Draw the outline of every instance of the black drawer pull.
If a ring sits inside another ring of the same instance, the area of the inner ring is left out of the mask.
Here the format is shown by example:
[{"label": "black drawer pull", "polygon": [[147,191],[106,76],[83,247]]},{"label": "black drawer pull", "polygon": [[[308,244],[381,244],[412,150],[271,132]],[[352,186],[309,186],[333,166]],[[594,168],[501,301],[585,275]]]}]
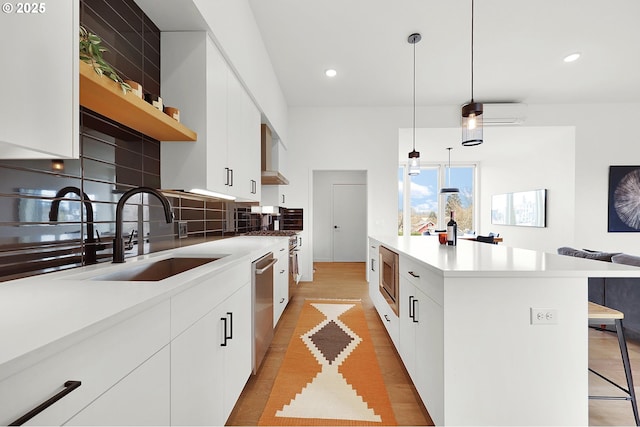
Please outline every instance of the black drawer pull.
[{"label": "black drawer pull", "polygon": [[385,314],[384,317],[387,322],[389,322],[392,320],[388,317],[389,316]]},{"label": "black drawer pull", "polygon": [[81,385],[81,381],[69,380],[64,383],[64,389],[55,395],[33,409],[24,415],[12,422],[7,425],[11,426],[19,426],[25,423],[67,395],[77,388]]},{"label": "black drawer pull", "polygon": [[285,298],[281,298],[280,303],[283,303],[285,300]]},{"label": "black drawer pull", "polygon": [[420,275],[415,274],[413,271],[408,271],[408,275],[409,274],[415,278],[420,278]]}]

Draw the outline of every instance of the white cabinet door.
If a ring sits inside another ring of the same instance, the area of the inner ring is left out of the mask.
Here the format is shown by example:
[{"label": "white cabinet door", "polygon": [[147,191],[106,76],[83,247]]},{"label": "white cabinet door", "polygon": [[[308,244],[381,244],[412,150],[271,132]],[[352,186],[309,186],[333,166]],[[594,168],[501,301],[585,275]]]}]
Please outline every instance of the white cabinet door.
[{"label": "white cabinet door", "polygon": [[[421,291],[416,289],[415,296],[416,300],[414,312],[414,316],[417,320],[415,331],[415,363],[412,377],[417,390],[436,425],[442,425],[444,421],[444,338],[443,307]],[[470,354],[474,353],[470,348]]]},{"label": "white cabinet door", "polygon": [[79,21],[79,0],[57,2],[4,2],[1,23],[3,37],[0,37],[0,56],[3,60],[3,65],[0,69],[0,80],[4,83],[2,89],[2,100],[0,104],[0,158],[49,158],[54,157],[79,158],[79,71],[78,67]]},{"label": "white cabinet door", "polygon": [[167,345],[90,404],[64,425],[151,425],[156,426],[170,424],[170,351]]},{"label": "white cabinet door", "polygon": [[223,411],[223,424],[227,420],[247,381],[251,374],[252,356],[252,343],[251,330],[252,324],[251,301],[251,284],[247,283],[223,304],[221,317],[227,316],[230,320],[227,326],[230,333],[223,351],[224,363],[223,368],[224,376]]},{"label": "white cabinet door", "polygon": [[234,406],[251,372],[251,303],[250,284],[246,283],[240,289],[213,309],[172,341],[171,346],[171,425],[223,425]]},{"label": "white cabinet door", "polygon": [[215,309],[194,324],[171,342],[171,425],[223,425],[223,399],[224,389],[223,382],[224,372],[223,351],[224,335],[221,309]]},{"label": "white cabinet door", "polygon": [[413,284],[401,276],[400,281],[399,326],[399,346],[398,351],[405,366],[415,384],[416,348],[416,332],[418,321],[414,314],[417,305],[419,301],[416,295],[416,290]]},{"label": "white cabinet door", "polygon": [[274,328],[276,327],[277,323],[288,303],[289,299],[289,291],[288,287],[289,281],[289,260],[288,241],[277,247],[274,253],[277,258],[277,262],[274,266]]},{"label": "white cabinet door", "polygon": [[238,197],[244,200],[260,200],[260,152],[261,148],[260,141],[260,114],[253,102],[235,75],[230,70],[228,78],[227,116],[228,166],[231,170],[233,179],[231,192]]}]

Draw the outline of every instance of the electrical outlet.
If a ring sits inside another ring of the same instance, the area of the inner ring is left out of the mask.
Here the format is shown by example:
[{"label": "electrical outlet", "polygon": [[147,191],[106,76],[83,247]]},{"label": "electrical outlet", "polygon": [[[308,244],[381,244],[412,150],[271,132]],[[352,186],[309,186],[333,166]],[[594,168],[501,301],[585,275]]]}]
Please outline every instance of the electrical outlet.
[{"label": "electrical outlet", "polygon": [[181,238],[186,238],[188,233],[187,221],[181,221],[179,222],[178,223],[178,237]]},{"label": "electrical outlet", "polygon": [[558,324],[558,314],[557,309],[550,309],[530,308],[530,320],[532,325]]}]

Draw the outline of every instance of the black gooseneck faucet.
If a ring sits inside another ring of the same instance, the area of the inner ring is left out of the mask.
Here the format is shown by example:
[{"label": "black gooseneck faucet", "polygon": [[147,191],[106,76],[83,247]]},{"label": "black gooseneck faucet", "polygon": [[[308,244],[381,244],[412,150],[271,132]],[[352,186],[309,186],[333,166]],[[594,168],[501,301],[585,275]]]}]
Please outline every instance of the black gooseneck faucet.
[{"label": "black gooseneck faucet", "polygon": [[141,193],[145,193],[153,195],[160,200],[164,208],[165,218],[167,223],[173,223],[173,215],[171,206],[167,198],[158,190],[148,187],[138,187],[129,190],[123,194],[118,203],[116,209],[116,226],[115,237],[113,243],[113,263],[124,263],[124,249],[123,226],[123,211],[126,201],[133,195]]},{"label": "black gooseneck faucet", "polygon": [[104,244],[97,248],[94,236],[94,214],[91,202],[87,194],[81,191],[78,187],[72,186],[68,186],[61,189],[56,193],[54,201],[52,203],[49,214],[50,221],[57,222],[59,214],[59,206],[62,198],[66,195],[70,193],[76,194],[82,201],[85,207],[86,213],[87,233],[85,251],[85,264],[94,264],[97,262],[97,258],[96,254],[97,250],[101,250],[105,249]]}]

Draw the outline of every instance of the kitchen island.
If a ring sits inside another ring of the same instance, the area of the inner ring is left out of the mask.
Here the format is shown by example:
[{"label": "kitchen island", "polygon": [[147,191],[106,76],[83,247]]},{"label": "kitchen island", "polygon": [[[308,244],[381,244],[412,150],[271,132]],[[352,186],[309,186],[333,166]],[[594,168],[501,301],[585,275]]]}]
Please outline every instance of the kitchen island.
[{"label": "kitchen island", "polygon": [[[440,245],[437,239],[429,237],[387,237],[375,236],[370,238],[369,280],[371,297],[430,414],[437,425],[588,425],[588,380],[587,277],[639,277],[640,269],[632,267],[504,246],[459,240],[457,246]],[[381,245],[399,254],[399,275],[398,315],[392,312],[379,290],[378,279],[382,265],[376,256]]]}]

